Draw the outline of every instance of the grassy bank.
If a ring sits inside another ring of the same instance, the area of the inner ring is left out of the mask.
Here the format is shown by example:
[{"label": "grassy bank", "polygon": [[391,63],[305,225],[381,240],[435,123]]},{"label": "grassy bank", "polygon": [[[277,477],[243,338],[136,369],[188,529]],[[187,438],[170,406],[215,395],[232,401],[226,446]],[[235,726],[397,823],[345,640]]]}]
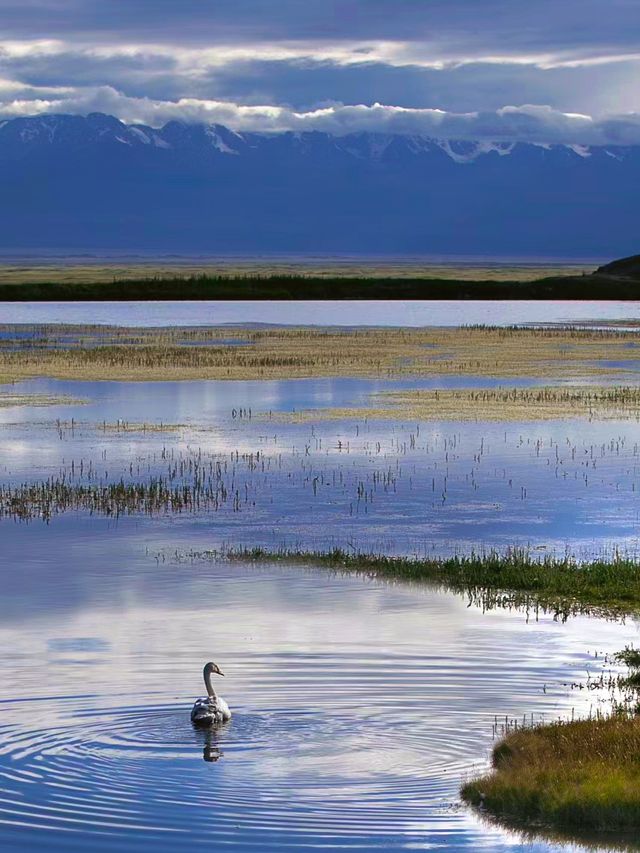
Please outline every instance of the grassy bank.
[{"label": "grassy bank", "polygon": [[509,606],[542,606],[555,611],[560,615],[591,609],[613,615],[640,612],[640,562],[632,559],[601,560],[580,564],[568,559],[545,558],[539,561],[522,551],[514,551],[507,554],[489,554],[465,557],[423,559],[349,553],[339,549],[326,552],[313,552],[293,550],[266,550],[258,548],[226,551],[224,556],[232,560],[275,561],[320,566],[341,571],[350,571],[403,580],[432,583],[456,591],[465,593],[487,606],[502,604]]},{"label": "grassy bank", "polygon": [[628,714],[591,719],[556,723],[513,732],[497,745],[493,754],[493,773],[468,783],[462,789],[463,799],[497,818],[521,826],[538,826],[582,832],[621,833],[640,833],[640,717]]},{"label": "grassy bank", "polygon": [[152,329],[79,326],[5,326],[0,326],[0,376],[5,382],[44,375],[67,379],[155,380],[226,379],[267,379],[340,376],[392,377],[449,375],[564,378],[608,375],[625,377],[640,364],[640,335],[637,331],[558,328],[508,328],[486,327],[446,328],[292,328],[220,327]]},{"label": "grassy bank", "polygon": [[[640,830],[640,685],[640,650],[628,646],[613,659],[628,666],[628,674],[617,676],[612,685],[612,710],[608,715],[598,714],[582,720],[558,721],[551,724],[516,729],[503,738],[492,751],[492,772],[463,785],[461,791],[464,800],[495,820],[531,830],[538,828],[564,833],[574,833],[581,838],[586,834],[599,834],[601,843],[605,834],[637,841]],[[616,698],[616,691],[622,691],[622,699]]]},{"label": "grassy bank", "polygon": [[441,299],[492,299],[635,300],[639,298],[640,287],[637,282],[585,275],[544,277],[533,281],[488,279],[474,280],[431,277],[332,275],[298,274],[264,275],[205,275],[185,276],[174,274],[118,280],[25,280],[24,275],[16,275],[13,281],[0,282],[0,301],[111,301],[134,300],[174,300],[373,299],[379,300],[408,299],[432,300]]}]

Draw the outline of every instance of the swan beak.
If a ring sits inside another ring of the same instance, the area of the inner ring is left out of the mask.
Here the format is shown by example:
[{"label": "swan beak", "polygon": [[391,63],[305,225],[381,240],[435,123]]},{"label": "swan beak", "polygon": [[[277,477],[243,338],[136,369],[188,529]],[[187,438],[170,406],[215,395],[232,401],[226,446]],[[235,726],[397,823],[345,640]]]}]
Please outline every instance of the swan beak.
[{"label": "swan beak", "polygon": [[224,676],[224,673],[219,669],[218,668],[217,672],[219,675]]}]

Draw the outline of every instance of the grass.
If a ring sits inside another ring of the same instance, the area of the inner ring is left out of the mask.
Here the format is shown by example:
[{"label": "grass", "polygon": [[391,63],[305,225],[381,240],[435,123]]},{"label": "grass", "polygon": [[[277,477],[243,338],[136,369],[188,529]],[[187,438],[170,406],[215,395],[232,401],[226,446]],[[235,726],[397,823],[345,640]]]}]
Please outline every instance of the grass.
[{"label": "grass", "polygon": [[640,419],[640,388],[624,386],[576,387],[555,387],[441,390],[420,390],[375,394],[370,399],[384,404],[354,408],[332,408],[308,410],[282,415],[281,419],[291,422],[300,422],[336,419],[416,420],[494,421],[524,421],[566,418],[611,419]]},{"label": "grass", "polygon": [[86,403],[86,400],[73,398],[68,396],[60,395],[36,394],[27,394],[2,392],[0,395],[0,408],[7,408],[19,406],[34,407],[81,405]]},{"label": "grass", "polygon": [[[582,376],[625,376],[640,366],[640,335],[639,331],[561,328],[501,328],[480,326],[467,328],[244,328],[236,327],[151,329],[79,326],[0,326],[0,379],[14,381],[43,375],[66,379],[140,381],[215,379],[270,379],[339,376],[394,377],[454,375],[516,377],[572,378]],[[620,363],[619,367],[604,366],[603,361]]]},{"label": "grass", "polygon": [[402,580],[432,583],[457,592],[462,592],[486,606],[496,605],[541,607],[555,611],[559,617],[590,610],[611,615],[640,612],[640,561],[624,558],[605,559],[579,564],[570,559],[544,558],[539,561],[520,549],[503,554],[494,553],[446,558],[421,559],[346,552],[340,549],[323,552],[281,549],[275,550],[256,549],[228,549],[223,555],[231,560],[280,561],[296,564],[311,564],[341,571],[349,571]]},{"label": "grass", "polygon": [[631,673],[614,681],[618,689],[626,691],[626,700],[621,703],[614,700],[612,712],[608,715],[598,714],[582,720],[562,721],[513,730],[496,745],[492,756],[492,772],[466,783],[461,790],[463,799],[498,821],[528,828],[542,827],[566,832],[635,835],[640,831],[640,722],[638,696],[640,689],[640,650],[629,647],[613,656],[616,661],[627,665]]},{"label": "grass", "polygon": [[342,258],[330,259],[297,258],[293,259],[212,259],[197,263],[180,259],[139,261],[127,263],[75,261],[71,259],[59,264],[45,261],[27,261],[23,264],[0,263],[0,285],[89,285],[168,280],[173,282],[208,281],[233,282],[238,280],[241,288],[243,280],[269,280],[275,277],[285,280],[320,279],[400,280],[429,280],[527,282],[550,277],[559,277],[593,272],[593,265],[581,264],[529,264],[519,265],[469,263],[460,265],[423,263],[409,259],[379,258],[375,260]]},{"label": "grass", "polygon": [[462,787],[462,796],[465,801],[504,821],[530,827],[535,825],[565,830],[625,833],[640,830],[640,718],[626,713],[567,722],[562,721],[513,732],[497,745],[493,753],[493,773],[469,782]]}]

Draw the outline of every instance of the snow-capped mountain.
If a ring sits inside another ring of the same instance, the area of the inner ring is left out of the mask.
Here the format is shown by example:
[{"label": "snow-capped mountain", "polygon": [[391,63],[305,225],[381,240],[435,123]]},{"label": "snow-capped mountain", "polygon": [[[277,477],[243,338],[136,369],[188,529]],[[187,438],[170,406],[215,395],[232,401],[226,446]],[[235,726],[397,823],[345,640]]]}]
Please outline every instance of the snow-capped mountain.
[{"label": "snow-capped mountain", "polygon": [[83,116],[49,115],[0,121],[0,185],[4,204],[0,216],[0,249],[9,250],[24,248],[231,253],[239,252],[392,253],[589,256],[630,254],[637,246],[640,218],[636,199],[640,182],[640,148],[611,148],[452,140],[368,133],[333,136],[317,132],[272,134],[237,133],[225,127],[171,122],[159,129],[123,123],[107,114]]}]

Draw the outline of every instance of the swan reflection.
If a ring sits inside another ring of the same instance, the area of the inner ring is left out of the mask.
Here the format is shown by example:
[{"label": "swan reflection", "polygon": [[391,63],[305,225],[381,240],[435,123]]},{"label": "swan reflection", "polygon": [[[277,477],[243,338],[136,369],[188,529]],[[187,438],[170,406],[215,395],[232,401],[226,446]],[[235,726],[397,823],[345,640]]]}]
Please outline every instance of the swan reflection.
[{"label": "swan reflection", "polygon": [[217,762],[224,756],[224,752],[221,747],[221,740],[220,735],[224,733],[230,726],[230,724],[224,724],[217,727],[199,728],[194,729],[197,738],[202,745],[202,756],[204,761],[210,763]]}]

